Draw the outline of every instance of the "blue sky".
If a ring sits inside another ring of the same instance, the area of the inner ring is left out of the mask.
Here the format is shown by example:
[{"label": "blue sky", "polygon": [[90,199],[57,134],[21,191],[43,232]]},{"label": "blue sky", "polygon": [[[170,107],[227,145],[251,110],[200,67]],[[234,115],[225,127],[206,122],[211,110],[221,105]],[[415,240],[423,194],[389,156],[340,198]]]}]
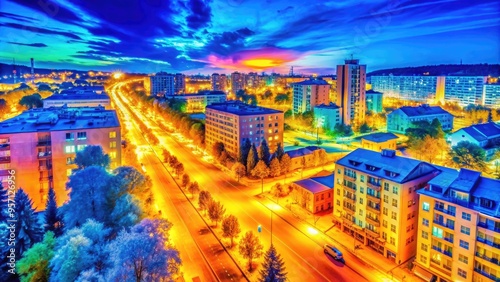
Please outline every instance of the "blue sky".
[{"label": "blue sky", "polygon": [[0,6],[0,62],[10,63],[14,57],[18,63],[29,65],[29,58],[34,57],[37,67],[106,70],[117,70],[152,73],[161,71],[195,73],[230,72],[234,70],[287,72],[292,65],[297,73],[334,73],[335,66],[352,55],[368,66],[369,71],[383,68],[450,63],[500,63],[500,5],[498,1],[452,0],[420,1],[405,0],[339,1],[255,0],[125,0],[119,1],[97,0],[2,0]]}]

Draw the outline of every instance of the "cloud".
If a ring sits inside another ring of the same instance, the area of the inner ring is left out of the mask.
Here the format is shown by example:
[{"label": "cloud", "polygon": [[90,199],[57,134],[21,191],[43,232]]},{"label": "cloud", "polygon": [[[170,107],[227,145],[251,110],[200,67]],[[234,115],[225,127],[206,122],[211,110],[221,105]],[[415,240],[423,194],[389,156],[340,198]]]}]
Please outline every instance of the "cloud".
[{"label": "cloud", "polygon": [[75,39],[81,39],[81,37],[71,32],[53,30],[34,26],[15,23],[11,23],[7,22],[9,23],[0,23],[0,27],[2,26],[14,29],[36,33],[51,35],[60,35],[68,38]]},{"label": "cloud", "polygon": [[46,44],[42,43],[28,43],[30,44],[25,43],[13,42],[8,42],[9,44],[13,44],[25,46],[34,47],[42,48],[45,47],[49,47]]},{"label": "cloud", "polygon": [[188,27],[196,30],[207,26],[211,19],[211,9],[210,5],[211,1],[209,0],[189,0],[188,6],[191,11],[191,13],[186,19]]}]

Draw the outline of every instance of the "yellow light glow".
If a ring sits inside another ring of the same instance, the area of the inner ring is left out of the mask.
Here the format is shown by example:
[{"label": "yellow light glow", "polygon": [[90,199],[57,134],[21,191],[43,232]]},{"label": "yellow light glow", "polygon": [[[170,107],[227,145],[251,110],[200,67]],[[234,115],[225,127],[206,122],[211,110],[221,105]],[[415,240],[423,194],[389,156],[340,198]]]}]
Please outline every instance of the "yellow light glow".
[{"label": "yellow light glow", "polygon": [[308,227],[307,230],[309,234],[314,235],[316,235],[320,232],[316,231],[318,230],[312,227]]},{"label": "yellow light glow", "polygon": [[243,61],[243,64],[248,67],[257,68],[267,68],[276,66],[280,65],[284,63],[282,60],[270,59],[261,58],[259,59],[251,59]]},{"label": "yellow light glow", "polygon": [[122,77],[123,75],[123,73],[119,72],[115,72],[114,74],[113,72],[113,77],[114,79],[118,79]]}]

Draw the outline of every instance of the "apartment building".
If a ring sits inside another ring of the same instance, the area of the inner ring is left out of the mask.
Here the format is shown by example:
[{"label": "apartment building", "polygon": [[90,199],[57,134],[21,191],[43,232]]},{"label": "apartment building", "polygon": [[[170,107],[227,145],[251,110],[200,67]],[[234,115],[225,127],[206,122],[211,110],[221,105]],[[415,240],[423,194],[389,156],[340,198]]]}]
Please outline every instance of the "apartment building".
[{"label": "apartment building", "polygon": [[419,76],[403,76],[385,75],[383,76],[371,76],[372,89],[383,93],[387,97],[392,97],[405,100],[417,101],[427,103],[436,100],[436,93],[441,93],[443,96],[444,88],[444,77],[430,76],[421,75]]},{"label": "apartment building", "polygon": [[315,176],[293,182],[293,184],[298,191],[297,197],[302,206],[310,212],[314,214],[324,211],[329,210],[333,207],[333,197],[334,173],[322,176]]},{"label": "apartment building", "polygon": [[416,266],[415,274],[429,281],[433,280],[441,282],[450,281],[462,281],[489,282],[500,281],[500,181],[481,176],[480,172],[464,169],[458,170],[440,167],[441,173],[429,182],[425,188],[417,191],[420,197],[419,208],[417,251],[415,262]]},{"label": "apartment building", "polygon": [[74,108],[44,108],[28,110],[13,118],[0,122],[0,180],[5,188],[9,169],[14,169],[16,173],[16,188],[22,187],[29,195],[38,211],[44,209],[49,187],[53,187],[56,193],[59,206],[68,199],[65,185],[72,170],[76,167],[73,162],[77,152],[84,149],[88,145],[100,145],[111,158],[111,168],[121,165],[121,146],[120,125],[115,110],[106,110],[102,107],[76,107]]},{"label": "apartment building", "polygon": [[186,78],[184,74],[180,73],[176,73],[174,79],[174,91],[176,95],[178,95],[186,92]]},{"label": "apartment building", "polygon": [[418,234],[418,195],[416,191],[424,187],[438,172],[435,166],[413,159],[397,156],[393,150],[385,150],[378,152],[359,148],[350,153],[336,162],[335,169],[334,220],[341,230],[354,238],[354,244],[368,246],[384,256],[398,263],[404,262],[414,256],[416,252]]},{"label": "apartment building", "polygon": [[497,83],[493,84],[484,84],[483,89],[482,104],[487,107],[492,108],[500,108],[500,83]]},{"label": "apartment building", "polygon": [[384,149],[397,150],[397,141],[399,138],[398,136],[392,133],[377,132],[377,133],[368,134],[361,137],[361,147],[367,149],[381,152]]},{"label": "apartment building", "polygon": [[93,92],[83,92],[85,93],[73,94],[54,94],[44,99],[43,100],[43,108],[58,107],[66,106],[69,107],[95,107],[102,106],[106,109],[111,109],[111,104],[109,96],[104,93],[100,94],[97,94]]},{"label": "apartment building", "polygon": [[372,90],[368,90],[367,92],[366,90],[366,109],[367,113],[369,111],[376,114],[379,113],[383,112],[383,93]]},{"label": "apartment building", "polygon": [[387,119],[387,130],[390,132],[404,134],[406,130],[411,127],[413,122],[423,121],[427,121],[431,124],[434,119],[438,119],[444,131],[452,130],[453,126],[453,115],[438,106],[429,106],[428,104],[424,104],[416,107],[406,106],[402,107],[388,114]]},{"label": "apartment building", "polygon": [[178,100],[182,100],[186,102],[186,113],[200,112],[204,112],[207,105],[210,105],[216,103],[222,103],[226,101],[226,94],[221,91],[201,91],[197,93],[181,94],[173,96],[171,98]]},{"label": "apartment building", "polygon": [[466,106],[470,104],[477,105],[483,105],[483,86],[487,81],[487,76],[446,76],[445,80],[444,93],[444,101],[450,101],[455,102],[462,106]]},{"label": "apartment building", "polygon": [[282,111],[261,107],[249,105],[238,101],[228,101],[224,103],[217,103],[207,106],[205,112],[206,117],[205,130],[205,140],[207,148],[211,148],[216,142],[222,142],[225,146],[226,151],[235,157],[238,155],[241,146],[246,139],[248,139],[257,146],[265,139],[272,153],[276,148],[278,143],[283,144],[284,120],[284,114]]},{"label": "apartment building", "polygon": [[345,65],[337,65],[337,93],[336,104],[342,108],[342,119],[344,124],[349,125],[359,125],[364,121],[366,113],[366,65],[360,65],[359,60],[353,59],[345,60]]},{"label": "apartment building", "polygon": [[211,83],[213,92],[214,91],[224,91],[224,93],[227,89],[227,76],[224,74],[213,73],[211,77]]},{"label": "apartment building", "polygon": [[156,74],[148,77],[144,79],[145,88],[151,96],[167,96],[175,94],[175,75],[163,72],[160,72]]},{"label": "apartment building", "polygon": [[246,83],[245,82],[245,75],[241,73],[237,72],[233,72],[231,75],[231,92],[234,96],[240,90],[244,90],[245,88]]},{"label": "apartment building", "polygon": [[314,115],[318,127],[334,131],[336,125],[342,124],[342,109],[335,104],[330,102],[329,104],[325,105],[319,105],[314,107]]},{"label": "apartment building", "polygon": [[500,124],[492,122],[487,123],[479,124],[470,125],[472,126],[462,128],[451,134],[447,140],[451,142],[451,146],[456,146],[460,142],[464,141],[472,143],[479,146],[484,149],[487,157],[493,156],[500,147]]},{"label": "apartment building", "polygon": [[329,94],[330,88],[331,86],[325,80],[319,79],[311,79],[300,82],[292,84],[293,88],[293,107],[292,109],[294,113],[301,113],[312,110],[315,106],[324,105],[329,105],[330,101]]}]

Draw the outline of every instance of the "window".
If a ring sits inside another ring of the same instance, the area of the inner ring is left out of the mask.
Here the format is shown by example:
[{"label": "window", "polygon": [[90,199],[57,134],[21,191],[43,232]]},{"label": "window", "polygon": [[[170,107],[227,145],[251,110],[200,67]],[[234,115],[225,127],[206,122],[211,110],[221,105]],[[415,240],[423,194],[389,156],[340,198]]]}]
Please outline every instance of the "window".
[{"label": "window", "polygon": [[66,141],[73,141],[74,139],[74,133],[66,133]]},{"label": "window", "polygon": [[393,224],[391,224],[391,230],[392,232],[396,232],[396,226]]},{"label": "window", "polygon": [[462,212],[462,219],[464,219],[470,221],[471,221],[471,214],[464,212]]},{"label": "window", "polygon": [[66,175],[69,176],[71,176],[72,172],[72,169],[67,169],[66,171]]},{"label": "window", "polygon": [[337,195],[340,196],[340,189],[337,189]]},{"label": "window", "polygon": [[361,175],[360,177],[360,181],[363,182],[364,182],[364,175]]},{"label": "window", "polygon": [[464,263],[467,264],[468,264],[468,257],[464,255],[460,254],[459,255],[459,261]]},{"label": "window", "polygon": [[116,138],[116,131],[113,131],[109,132],[109,138],[111,139]]},{"label": "window", "polygon": [[420,256],[420,261],[425,264],[427,261],[427,257],[423,255]]},{"label": "window", "polygon": [[116,159],[116,152],[109,152],[110,159]]},{"label": "window", "polygon": [[470,228],[465,226],[461,226],[461,233],[468,235],[470,235]]},{"label": "window", "polygon": [[359,215],[362,216],[363,216],[363,210],[359,210]]},{"label": "window", "polygon": [[427,244],[423,244],[422,242],[421,246],[421,250],[427,252],[428,250],[428,245]]},{"label": "window", "polygon": [[364,187],[360,187],[360,193],[363,194],[364,194]]},{"label": "window", "polygon": [[388,209],[384,207],[383,209],[383,213],[384,215],[388,215]]},{"label": "window", "polygon": [[388,201],[389,199],[387,195],[384,195],[384,202],[386,203],[390,202]]},{"label": "window", "polygon": [[66,164],[69,165],[74,163],[74,158],[72,157],[67,157]]},{"label": "window", "polygon": [[458,269],[458,275],[464,278],[467,278],[467,272],[459,268]]},{"label": "window", "polygon": [[391,213],[391,218],[395,220],[397,219],[397,213],[393,211]]},{"label": "window", "polygon": [[385,191],[389,191],[389,184],[388,183],[384,183],[384,189]]},{"label": "window", "polygon": [[87,139],[86,132],[78,132],[77,135],[77,139],[80,140],[85,140]]},{"label": "window", "polygon": [[430,204],[426,202],[423,202],[422,210],[423,209],[425,211],[429,211],[430,209]]},{"label": "window", "polygon": [[338,174],[341,174],[341,170],[339,168],[338,170]]},{"label": "window", "polygon": [[65,146],[65,153],[74,153],[75,151],[75,146],[73,145],[67,145],[69,146]]},{"label": "window", "polygon": [[87,146],[84,144],[80,144],[82,145],[77,145],[77,152],[81,151]]},{"label": "window", "polygon": [[433,227],[432,230],[432,235],[434,236],[442,239],[443,237],[443,230],[439,228],[435,227]]},{"label": "window", "polygon": [[397,207],[397,199],[392,199],[392,206]]},{"label": "window", "polygon": [[382,232],[382,237],[385,241],[387,238],[387,234],[384,232]]},{"label": "window", "polygon": [[398,195],[398,187],[393,186],[393,194]]},{"label": "window", "polygon": [[460,240],[460,247],[461,247],[467,250],[469,249],[469,243],[463,240]]},{"label": "window", "polygon": [[448,213],[453,216],[455,216],[456,212],[456,207],[448,205]]},{"label": "window", "polygon": [[383,225],[382,223],[383,227],[387,227],[387,221],[385,220],[383,220]]},{"label": "window", "polygon": [[337,199],[336,203],[339,207],[340,205],[340,201],[338,200]]},{"label": "window", "polygon": [[391,237],[390,239],[390,243],[391,245],[395,245],[395,238]]},{"label": "window", "polygon": [[422,221],[422,224],[425,226],[429,226],[429,220],[424,218]]},{"label": "window", "polygon": [[116,148],[116,141],[112,141],[112,143],[111,141],[109,147],[112,148]]},{"label": "window", "polygon": [[424,231],[422,231],[422,238],[427,239],[428,239],[428,232]]}]

